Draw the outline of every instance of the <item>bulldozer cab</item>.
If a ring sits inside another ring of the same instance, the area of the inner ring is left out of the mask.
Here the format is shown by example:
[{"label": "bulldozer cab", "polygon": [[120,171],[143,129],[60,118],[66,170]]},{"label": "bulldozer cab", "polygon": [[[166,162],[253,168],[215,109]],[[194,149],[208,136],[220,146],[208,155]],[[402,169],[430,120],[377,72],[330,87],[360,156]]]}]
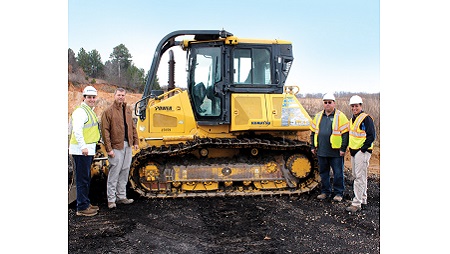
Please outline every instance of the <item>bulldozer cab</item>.
[{"label": "bulldozer cab", "polygon": [[224,39],[201,41],[196,40],[184,42],[188,49],[188,88],[191,98],[196,119],[200,125],[207,125],[230,124],[231,109],[230,104],[232,93],[248,93],[255,94],[262,93],[266,94],[275,93],[281,94],[293,59],[291,44],[287,42],[240,39],[232,36]]}]

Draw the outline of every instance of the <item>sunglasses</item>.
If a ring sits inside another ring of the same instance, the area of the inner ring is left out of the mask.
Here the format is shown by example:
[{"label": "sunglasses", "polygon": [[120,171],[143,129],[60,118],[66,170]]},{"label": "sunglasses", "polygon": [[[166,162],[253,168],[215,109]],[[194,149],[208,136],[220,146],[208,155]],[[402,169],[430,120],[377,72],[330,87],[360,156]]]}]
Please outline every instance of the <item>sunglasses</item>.
[{"label": "sunglasses", "polygon": [[324,101],[324,104],[332,104],[332,101]]}]

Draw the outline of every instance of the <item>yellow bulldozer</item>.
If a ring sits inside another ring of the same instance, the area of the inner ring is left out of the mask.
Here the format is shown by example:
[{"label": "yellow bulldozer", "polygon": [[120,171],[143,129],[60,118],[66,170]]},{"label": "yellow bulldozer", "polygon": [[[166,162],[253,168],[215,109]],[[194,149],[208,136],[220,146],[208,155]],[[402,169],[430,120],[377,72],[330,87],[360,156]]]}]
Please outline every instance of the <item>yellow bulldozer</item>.
[{"label": "yellow bulldozer", "polygon": [[[296,97],[300,87],[285,85],[293,60],[292,44],[288,41],[239,38],[224,30],[180,30],[167,34],[157,46],[142,97],[135,105],[134,110],[136,116],[140,150],[134,151],[129,178],[130,187],[142,196],[150,198],[234,196],[296,194],[309,191],[316,187],[320,180],[316,158],[311,152],[308,140],[311,118]],[[186,53],[187,84],[185,90],[174,86],[174,61],[171,47],[180,46]],[[169,85],[167,91],[153,90],[151,86],[154,82],[161,58],[165,52],[169,53]],[[100,142],[92,169],[93,174],[106,173],[108,167],[106,153]],[[178,40],[176,38],[186,36],[194,38]]]}]

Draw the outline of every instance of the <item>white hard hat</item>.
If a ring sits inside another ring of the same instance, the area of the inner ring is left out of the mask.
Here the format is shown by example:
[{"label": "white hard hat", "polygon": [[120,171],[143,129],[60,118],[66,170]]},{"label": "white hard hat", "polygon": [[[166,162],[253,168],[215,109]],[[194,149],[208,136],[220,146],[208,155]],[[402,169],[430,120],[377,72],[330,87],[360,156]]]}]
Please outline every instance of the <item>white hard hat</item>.
[{"label": "white hard hat", "polygon": [[363,104],[362,98],[360,97],[361,96],[355,95],[351,97],[349,103],[349,105],[356,104]]},{"label": "white hard hat", "polygon": [[83,96],[89,95],[93,96],[97,96],[97,90],[92,86],[88,86],[84,88],[83,92]]},{"label": "white hard hat", "polygon": [[331,93],[327,93],[323,96],[323,100],[331,100],[335,101],[335,96]]}]

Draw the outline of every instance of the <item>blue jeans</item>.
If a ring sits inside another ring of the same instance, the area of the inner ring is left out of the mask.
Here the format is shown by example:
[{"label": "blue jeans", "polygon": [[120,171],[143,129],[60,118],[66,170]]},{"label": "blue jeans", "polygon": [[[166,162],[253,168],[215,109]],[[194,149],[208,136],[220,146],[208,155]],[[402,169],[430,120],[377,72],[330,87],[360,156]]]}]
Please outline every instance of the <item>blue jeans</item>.
[{"label": "blue jeans", "polygon": [[90,172],[92,162],[94,156],[72,155],[74,162],[76,177],[76,181],[77,203],[77,211],[81,211],[87,209],[90,205],[89,192],[90,188],[91,174],[91,170]]},{"label": "blue jeans", "polygon": [[[344,183],[344,174],[343,170],[344,166],[344,156],[336,157],[326,157],[318,156],[319,170],[320,175],[321,179],[321,193],[325,193],[329,197],[331,194],[343,196],[343,193],[345,188]],[[333,192],[330,183],[330,166],[333,170],[334,179],[333,184]]]}]

